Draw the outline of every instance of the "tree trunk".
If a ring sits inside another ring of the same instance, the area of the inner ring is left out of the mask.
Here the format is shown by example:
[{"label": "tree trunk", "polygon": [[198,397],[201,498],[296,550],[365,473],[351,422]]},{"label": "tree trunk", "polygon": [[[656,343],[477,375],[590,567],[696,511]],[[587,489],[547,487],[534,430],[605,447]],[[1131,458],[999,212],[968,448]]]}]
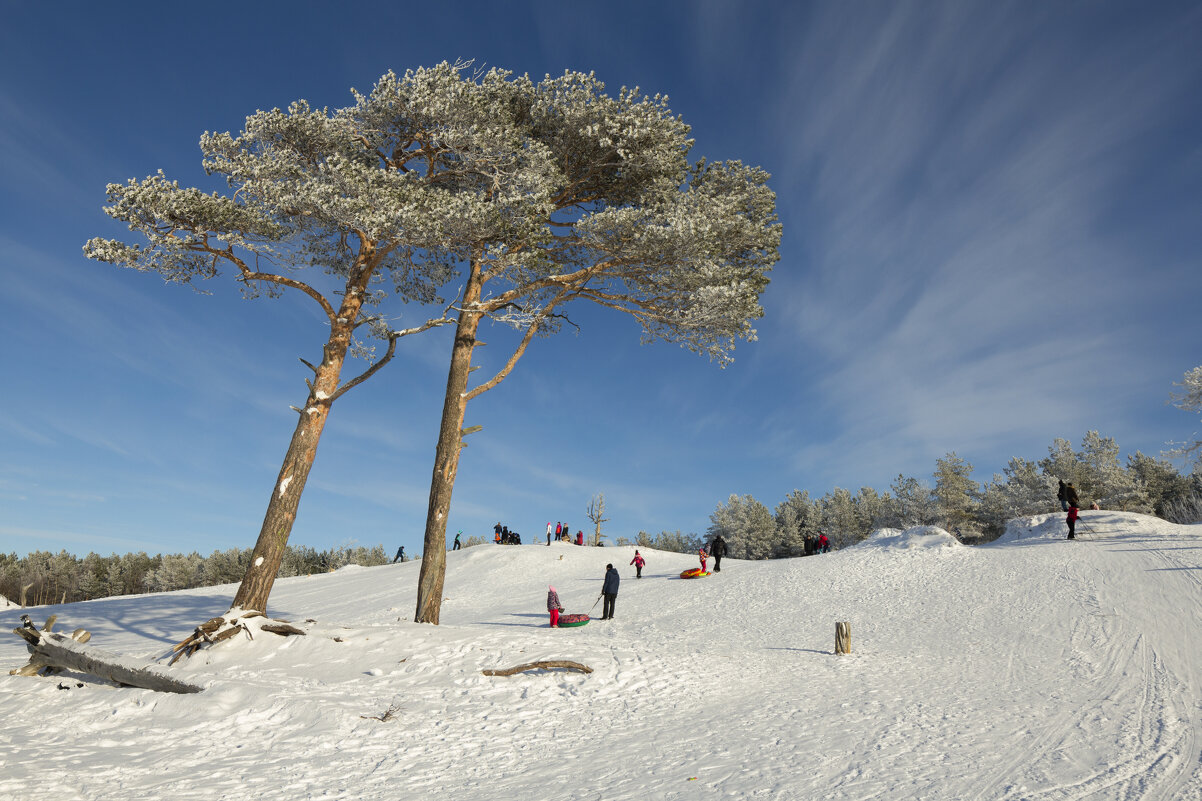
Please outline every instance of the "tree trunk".
[{"label": "tree trunk", "polygon": [[302,410],[272,493],[256,544],[251,556],[251,562],[231,606],[266,613],[268,597],[279,569],[304,489],[316,455],[318,444],[330,411],[331,398],[337,390],[355,322],[362,304],[360,291],[347,291],[323,352],[323,360],[315,369],[316,374],[305,406]]},{"label": "tree trunk", "polygon": [[[72,670],[96,676],[117,683],[161,692],[184,693],[200,693],[204,688],[175,678],[160,666],[85,647],[86,636],[68,637],[44,630],[40,632],[28,629],[13,630],[27,641],[31,656],[28,668],[51,668]],[[11,673],[22,673],[23,669]]]},{"label": "tree trunk", "polygon": [[432,476],[414,622],[438,624],[445,576],[446,556],[446,525],[461,452],[466,403],[465,399],[480,316],[478,312],[471,311],[480,298],[481,285],[478,265],[473,264],[472,274],[465,289],[462,307],[457,323]]}]

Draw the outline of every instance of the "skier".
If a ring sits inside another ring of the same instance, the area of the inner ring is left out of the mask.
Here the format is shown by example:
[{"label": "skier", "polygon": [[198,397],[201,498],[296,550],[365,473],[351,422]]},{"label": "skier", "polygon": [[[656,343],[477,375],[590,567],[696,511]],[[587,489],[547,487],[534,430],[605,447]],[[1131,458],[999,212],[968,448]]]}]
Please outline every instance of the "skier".
[{"label": "skier", "polygon": [[602,590],[602,595],[604,596],[603,613],[601,620],[609,620],[613,619],[616,597],[619,588],[620,578],[618,571],[614,568],[612,564],[607,564]]},{"label": "skier", "polygon": [[636,578],[641,578],[641,573],[642,569],[645,564],[645,560],[641,555],[637,549],[636,549],[634,557],[630,564],[636,566]]},{"label": "skier", "polygon": [[560,613],[564,611],[559,599],[556,589],[552,586],[548,585],[547,608],[550,615],[550,627],[557,627]]},{"label": "skier", "polygon": [[717,534],[711,543],[710,548],[710,553],[714,556],[715,565],[714,572],[720,572],[720,567],[721,559],[726,555],[727,549],[726,543],[721,534]]},{"label": "skier", "polygon": [[704,546],[699,549],[699,556],[701,568],[701,572],[704,573],[706,572],[706,568],[708,556],[707,552]]},{"label": "skier", "polygon": [[1075,539],[1075,524],[1079,514],[1078,506],[1070,505],[1066,519],[1069,531],[1067,538],[1070,540]]},{"label": "skier", "polygon": [[398,550],[393,561],[394,565],[399,559],[402,563],[406,561],[404,550],[404,546],[401,546]]},{"label": "skier", "polygon": [[462,532],[460,529],[456,534],[454,540],[452,549],[453,551],[461,549],[461,544],[460,539]]}]

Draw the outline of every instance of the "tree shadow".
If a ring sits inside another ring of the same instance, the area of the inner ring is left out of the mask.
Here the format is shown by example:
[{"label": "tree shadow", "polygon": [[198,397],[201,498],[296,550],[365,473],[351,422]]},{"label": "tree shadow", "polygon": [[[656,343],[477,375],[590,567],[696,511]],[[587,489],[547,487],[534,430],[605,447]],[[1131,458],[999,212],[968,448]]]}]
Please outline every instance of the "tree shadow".
[{"label": "tree shadow", "polygon": [[123,634],[134,635],[153,644],[173,645],[182,640],[201,623],[228,610],[232,596],[224,593],[196,594],[165,593],[152,595],[120,596],[61,605],[48,605],[29,609],[11,608],[0,611],[0,626],[7,630],[21,626],[20,614],[29,614],[35,625],[41,628],[49,615],[58,615],[55,631],[68,632],[82,627],[92,634],[91,644],[104,649],[106,641]]},{"label": "tree shadow", "polygon": [[828,651],[815,649],[801,648],[777,647],[766,647],[765,650],[794,652],[811,653],[823,655],[834,655],[834,651]]}]

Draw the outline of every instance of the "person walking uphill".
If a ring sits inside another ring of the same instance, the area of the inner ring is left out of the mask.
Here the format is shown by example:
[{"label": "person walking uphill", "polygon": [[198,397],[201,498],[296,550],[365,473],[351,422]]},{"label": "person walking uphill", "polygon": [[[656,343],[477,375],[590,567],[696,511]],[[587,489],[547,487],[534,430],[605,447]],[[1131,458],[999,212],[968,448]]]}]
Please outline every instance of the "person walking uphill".
[{"label": "person walking uphill", "polygon": [[559,616],[563,609],[556,590],[553,586],[548,585],[547,608],[550,615],[550,627],[557,627]]},{"label": "person walking uphill", "polygon": [[453,544],[452,551],[458,550],[462,547],[460,539],[462,533],[461,529],[456,533]]},{"label": "person walking uphill", "polygon": [[710,553],[714,558],[714,572],[720,572],[721,568],[720,566],[722,558],[726,555],[727,549],[726,543],[723,537],[718,533],[710,544]]},{"label": "person walking uphill", "polygon": [[1068,482],[1065,487],[1065,500],[1068,505],[1068,513],[1066,518],[1066,522],[1069,532],[1067,539],[1075,539],[1075,524],[1079,516],[1080,499],[1078,494],[1072,483]]},{"label": "person walking uphill", "polygon": [[609,620],[613,619],[616,596],[618,592],[620,580],[619,574],[612,564],[607,564],[602,590],[602,595],[604,596],[603,613],[601,620]]},{"label": "person walking uphill", "polygon": [[1060,478],[1057,495],[1057,499],[1061,505],[1062,511],[1066,512],[1068,511],[1067,490],[1066,483]]},{"label": "person walking uphill", "polygon": [[393,563],[395,564],[399,559],[402,563],[406,561],[404,550],[404,546],[401,546],[398,550],[394,558]]},{"label": "person walking uphill", "polygon": [[641,573],[642,569],[645,564],[645,560],[641,555],[637,549],[630,564],[636,566],[636,578],[641,578]]}]

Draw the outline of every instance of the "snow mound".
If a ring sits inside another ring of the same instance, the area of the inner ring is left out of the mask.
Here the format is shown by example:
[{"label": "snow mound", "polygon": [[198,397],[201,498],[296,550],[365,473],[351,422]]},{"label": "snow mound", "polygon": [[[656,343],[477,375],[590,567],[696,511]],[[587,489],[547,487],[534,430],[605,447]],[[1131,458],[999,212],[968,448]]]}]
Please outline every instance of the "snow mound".
[{"label": "snow mound", "polygon": [[905,530],[887,528],[879,529],[871,534],[866,540],[853,547],[861,547],[892,549],[922,549],[960,546],[962,544],[951,534],[938,526],[916,526]]},{"label": "snow mound", "polygon": [[[1080,511],[1077,533],[1081,539],[1135,539],[1151,537],[1175,537],[1183,534],[1186,528],[1153,516],[1138,513],[1107,510],[1084,510]],[[1008,522],[1005,533],[989,545],[1011,545],[1065,539],[1068,531],[1064,512],[1054,513],[1014,519]]]}]

